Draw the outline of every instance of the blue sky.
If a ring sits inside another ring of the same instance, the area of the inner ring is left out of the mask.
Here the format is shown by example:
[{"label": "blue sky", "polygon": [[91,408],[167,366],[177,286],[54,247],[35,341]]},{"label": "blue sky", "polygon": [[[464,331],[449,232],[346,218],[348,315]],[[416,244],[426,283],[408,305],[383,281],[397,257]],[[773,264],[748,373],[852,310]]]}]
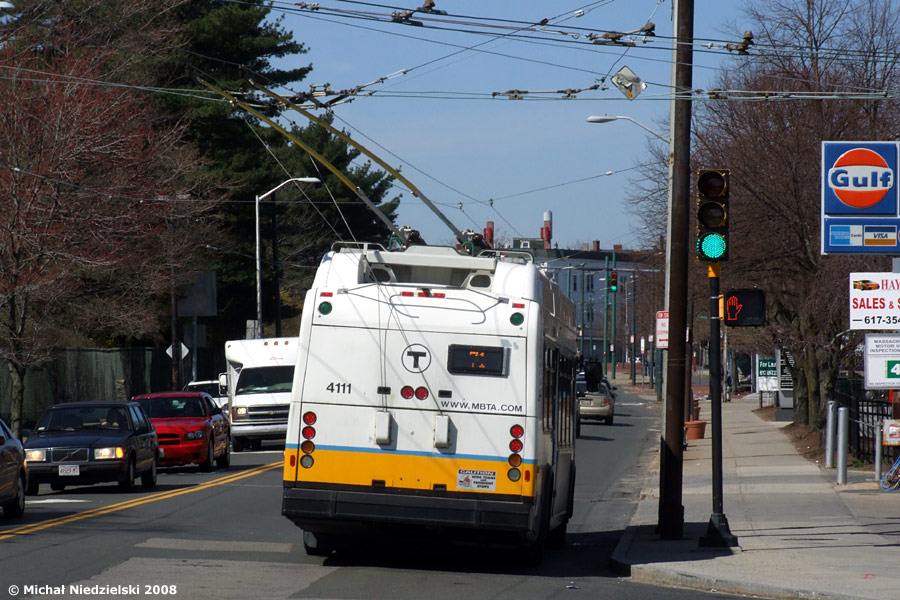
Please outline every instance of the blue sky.
[{"label": "blue sky", "polygon": [[[392,165],[396,166],[461,229],[480,230],[491,220],[499,237],[538,237],[545,210],[553,212],[553,240],[566,249],[598,239],[601,248],[637,246],[633,230],[638,217],[630,214],[626,194],[640,173],[634,166],[648,155],[648,145],[663,143],[630,121],[590,125],[585,119],[593,114],[627,115],[667,137],[671,72],[672,0],[608,0],[570,3],[527,0],[436,0],[435,9],[447,11],[449,16],[413,14],[425,27],[367,20],[354,13],[337,14],[325,8],[383,15],[402,8],[423,6],[423,0],[404,5],[323,0],[319,11],[301,10],[293,3],[275,1],[272,16],[284,15],[283,24],[310,52],[290,61],[314,66],[311,74],[294,91],[328,83],[335,90],[352,88],[409,69],[365,90],[377,93],[335,106],[336,124]],[[713,40],[713,53],[695,47],[694,88],[708,89],[715,67],[733,60],[722,47],[725,41],[739,41],[743,26],[730,28],[726,22],[741,23],[743,2],[695,0],[695,40]],[[450,243],[454,239],[449,229],[419,201],[402,188],[398,224],[418,228],[428,244]],[[588,88],[627,65],[648,84],[638,98],[630,101],[606,78],[607,89],[580,91],[574,99],[562,99],[562,94],[527,93],[524,100],[510,100],[503,92],[514,89],[535,92]],[[648,21],[655,23],[657,37],[633,46],[588,44],[585,36],[592,31],[638,31]],[[513,31],[511,21],[538,22],[549,18],[544,33]],[[492,35],[473,35],[472,30],[489,31]],[[488,30],[473,23],[496,25]]]}]

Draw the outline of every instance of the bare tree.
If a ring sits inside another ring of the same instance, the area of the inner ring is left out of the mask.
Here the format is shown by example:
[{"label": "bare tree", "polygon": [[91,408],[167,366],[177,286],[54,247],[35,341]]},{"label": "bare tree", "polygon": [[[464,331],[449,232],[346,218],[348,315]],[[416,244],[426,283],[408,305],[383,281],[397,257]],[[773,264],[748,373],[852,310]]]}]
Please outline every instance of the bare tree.
[{"label": "bare tree", "polygon": [[11,426],[20,432],[26,370],[48,360],[61,341],[122,333],[147,336],[159,330],[159,301],[172,284],[171,273],[179,262],[189,260],[196,243],[178,227],[209,210],[207,202],[194,202],[190,175],[197,163],[183,148],[179,126],[160,128],[147,96],[132,88],[107,84],[109,75],[122,66],[117,48],[85,44],[72,22],[50,19],[43,13],[35,26],[17,28],[0,49],[2,111],[0,117],[0,355],[6,362],[12,379]]},{"label": "bare tree", "polygon": [[[804,100],[807,91],[823,95],[864,91],[858,73],[881,74],[880,85],[897,85],[895,68],[884,64],[889,54],[853,44],[867,38],[860,28],[869,26],[889,3],[876,1],[837,4],[821,0],[779,0],[752,6],[753,30],[764,34],[756,39],[759,53],[739,69],[723,73],[715,86],[733,95],[750,90],[771,92],[772,101],[741,102],[725,101],[705,103],[696,113],[694,164],[729,167],[732,171],[732,199],[729,213],[732,236],[731,260],[723,271],[723,280],[733,287],[756,285],[768,291],[771,340],[793,352],[797,359],[795,370],[795,421],[817,425],[840,364],[840,340],[835,338],[848,324],[847,274],[854,270],[877,270],[886,266],[883,258],[820,255],[820,157],[822,140],[880,139],[882,131],[896,131],[900,114],[894,107],[876,100]],[[897,39],[897,20],[882,18],[876,28],[884,39]],[[847,16],[867,14],[854,22]]]}]

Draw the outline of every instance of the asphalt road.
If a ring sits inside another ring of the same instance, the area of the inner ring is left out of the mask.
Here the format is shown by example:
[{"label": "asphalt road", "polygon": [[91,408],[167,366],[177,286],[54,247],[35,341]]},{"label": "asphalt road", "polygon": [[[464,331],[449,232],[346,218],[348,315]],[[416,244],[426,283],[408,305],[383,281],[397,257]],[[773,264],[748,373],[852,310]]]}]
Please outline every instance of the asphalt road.
[{"label": "asphalt road", "polygon": [[352,555],[326,558],[306,556],[300,530],[280,515],[281,489],[280,448],[269,446],[258,452],[232,453],[232,468],[203,474],[191,468],[161,470],[157,488],[121,494],[113,484],[53,491],[44,485],[39,496],[28,498],[25,517],[16,521],[0,520],[0,598],[175,598],[188,599],[303,598],[413,600],[510,598],[520,600],[566,597],[621,599],[686,600],[696,598],[697,592],[649,587],[620,578],[608,569],[608,559],[631,516],[659,437],[659,406],[620,392],[614,425],[584,424],[577,448],[576,505],[564,548],[550,551],[540,568],[523,566],[515,549],[477,547],[439,542],[430,547],[384,543],[360,548]]}]

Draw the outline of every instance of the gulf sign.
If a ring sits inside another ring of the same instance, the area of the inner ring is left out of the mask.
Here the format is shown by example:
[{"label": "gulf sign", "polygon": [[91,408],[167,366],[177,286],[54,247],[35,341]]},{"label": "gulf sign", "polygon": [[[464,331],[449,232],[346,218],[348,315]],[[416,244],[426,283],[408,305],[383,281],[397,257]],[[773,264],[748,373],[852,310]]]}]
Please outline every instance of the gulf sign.
[{"label": "gulf sign", "polygon": [[898,161],[898,145],[893,142],[823,142],[823,216],[898,216],[898,190],[897,183]]}]

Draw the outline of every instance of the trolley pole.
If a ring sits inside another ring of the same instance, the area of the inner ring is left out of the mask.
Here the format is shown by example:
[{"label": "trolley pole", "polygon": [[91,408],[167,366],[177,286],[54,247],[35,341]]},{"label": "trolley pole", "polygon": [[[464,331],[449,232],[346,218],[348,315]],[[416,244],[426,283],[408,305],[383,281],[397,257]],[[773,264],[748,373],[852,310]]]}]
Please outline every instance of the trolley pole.
[{"label": "trolley pole", "polygon": [[738,545],[737,537],[731,533],[723,507],[723,463],[722,436],[722,358],[720,338],[720,298],[719,291],[720,263],[714,262],[709,264],[710,311],[709,370],[712,437],[712,510],[706,534],[700,538],[698,545],[708,547],[733,547]]}]

